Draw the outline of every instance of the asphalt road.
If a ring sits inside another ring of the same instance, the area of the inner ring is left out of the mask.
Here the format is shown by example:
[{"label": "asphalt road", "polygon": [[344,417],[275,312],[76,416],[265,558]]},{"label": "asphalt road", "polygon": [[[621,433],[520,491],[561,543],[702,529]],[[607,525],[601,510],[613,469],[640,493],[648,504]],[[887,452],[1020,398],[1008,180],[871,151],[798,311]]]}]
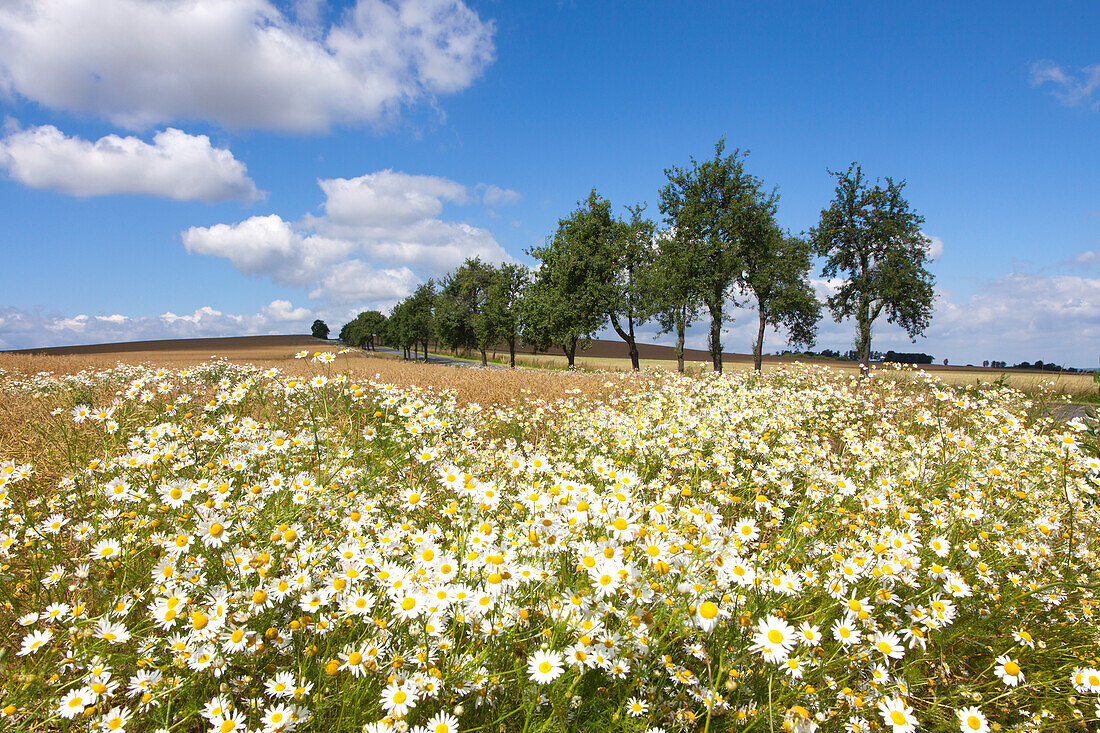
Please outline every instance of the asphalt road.
[{"label": "asphalt road", "polygon": [[1051,414],[1055,417],[1064,421],[1068,421],[1078,417],[1085,418],[1096,418],[1097,413],[1095,406],[1087,405],[1068,404],[1066,405],[1055,405],[1050,408]]},{"label": "asphalt road", "polygon": [[[471,368],[482,368],[480,362],[454,358],[433,354],[429,354],[427,358],[427,363],[440,365]],[[400,350],[380,346],[375,348],[374,351],[380,353],[385,353],[400,356],[403,354]],[[492,369],[509,369],[506,366],[492,363],[488,363],[487,368]],[[422,355],[417,361],[424,361]]]}]

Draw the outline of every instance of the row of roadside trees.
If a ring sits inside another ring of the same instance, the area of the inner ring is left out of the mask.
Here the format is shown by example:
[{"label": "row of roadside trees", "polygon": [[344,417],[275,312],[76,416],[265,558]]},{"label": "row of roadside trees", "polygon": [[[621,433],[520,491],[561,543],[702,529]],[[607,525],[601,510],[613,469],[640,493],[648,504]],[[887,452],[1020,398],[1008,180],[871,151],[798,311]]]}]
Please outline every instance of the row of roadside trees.
[{"label": "row of roadside trees", "polygon": [[800,237],[782,229],[776,221],[779,195],[745,170],[745,154],[738,150],[726,153],[724,140],[716,143],[714,157],[665,170],[667,182],[658,195],[664,228],[645,216],[645,205],[626,206],[626,216],[615,216],[611,203],[594,189],[542,244],[526,252],[540,263],[534,270],[515,264],[494,265],[473,258],[437,283],[430,281],[395,306],[388,318],[376,311],[364,312],[341,329],[341,340],[370,348],[376,335],[414,356],[432,340],[446,347],[479,351],[485,364],[487,351],[507,343],[513,365],[519,340],[538,348],[561,347],[572,367],[577,351],[596,333],[610,326],[625,344],[635,370],[640,366],[635,330],[654,321],[662,333],[673,333],[681,371],[686,332],[693,324],[705,322],[714,370],[722,371],[722,331],[732,305],[755,307],[759,318],[753,348],[755,368],[760,370],[767,328],[783,327],[792,346],[813,344],[822,309],[809,280],[815,254],[824,259],[821,275],[835,284],[825,304],[836,321],[851,319],[856,325],[855,347],[864,366],[871,358],[871,327],[882,315],[914,338],[930,325],[934,281],[927,269],[929,240],[921,233],[922,219],[902,196],[903,181],[870,182],[854,162],[846,172],[831,172],[837,181],[834,199],[822,212],[818,225]]}]

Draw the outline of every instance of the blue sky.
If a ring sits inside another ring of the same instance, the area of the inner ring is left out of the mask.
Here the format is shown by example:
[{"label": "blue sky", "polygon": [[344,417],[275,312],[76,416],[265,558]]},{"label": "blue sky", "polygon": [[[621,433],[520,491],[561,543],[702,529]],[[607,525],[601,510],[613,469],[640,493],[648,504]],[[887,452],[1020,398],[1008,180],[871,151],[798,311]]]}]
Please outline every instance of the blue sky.
[{"label": "blue sky", "polygon": [[[4,266],[0,271],[0,348],[165,337],[301,331],[317,316],[336,326],[364,307],[386,307],[427,277],[442,275],[468,255],[530,262],[523,250],[541,241],[593,186],[618,207],[645,200],[655,218],[664,168],[711,154],[716,139],[749,151],[748,168],[780,191],[779,223],[797,233],[812,227],[833,194],[828,172],[858,160],[869,175],[905,178],[908,197],[936,243],[937,310],[931,329],[915,344],[886,324],[876,329],[873,348],[924,351],[955,362],[1042,360],[1096,367],[1100,340],[1100,52],[1094,40],[1100,9],[1095,3],[564,3],[209,0],[25,0],[0,7],[0,201]],[[755,314],[745,309],[727,329],[726,349],[748,351]],[[823,319],[818,347],[850,348],[854,328]],[[783,347],[782,334],[769,336],[768,348]]]}]

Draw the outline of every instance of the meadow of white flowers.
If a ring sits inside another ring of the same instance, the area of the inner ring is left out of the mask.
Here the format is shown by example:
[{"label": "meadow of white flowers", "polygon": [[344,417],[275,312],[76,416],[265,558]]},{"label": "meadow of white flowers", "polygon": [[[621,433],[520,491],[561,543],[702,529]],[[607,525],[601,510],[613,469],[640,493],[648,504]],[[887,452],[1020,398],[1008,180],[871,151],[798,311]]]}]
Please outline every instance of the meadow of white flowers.
[{"label": "meadow of white flowers", "polygon": [[1097,461],[1093,427],[1030,415],[1024,396],[1003,388],[948,390],[927,379],[900,383],[878,372],[861,382],[827,370],[799,367],[762,375],[606,375],[619,388],[607,399],[528,400],[506,408],[461,404],[452,396],[340,374],[334,354],[321,354],[312,379],[216,363],[190,370],[127,367],[63,378],[0,376],[0,390],[57,406],[41,434],[53,447],[44,465],[0,460],[0,726],[13,730],[196,731],[370,731],[757,730],[761,731],[1092,730],[1100,716],[1100,640],[1097,633]]}]

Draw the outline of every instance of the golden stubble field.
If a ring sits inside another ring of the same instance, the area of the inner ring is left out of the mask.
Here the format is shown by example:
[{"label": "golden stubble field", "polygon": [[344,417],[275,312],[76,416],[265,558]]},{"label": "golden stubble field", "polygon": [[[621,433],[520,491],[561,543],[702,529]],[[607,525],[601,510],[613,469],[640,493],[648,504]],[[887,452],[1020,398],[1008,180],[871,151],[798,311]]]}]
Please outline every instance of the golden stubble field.
[{"label": "golden stubble field", "polygon": [[[1029,393],[1042,391],[1059,400],[1096,402],[1100,396],[1091,374],[1048,372],[968,367],[929,365],[920,367],[914,371],[933,374],[944,384],[954,386],[974,386],[996,382],[1003,377],[1003,385]],[[838,372],[854,375],[858,374],[858,363],[835,360],[776,358],[764,357],[763,370],[767,372],[790,367],[796,363],[823,366]],[[581,352],[575,359],[576,368],[583,370],[625,371],[630,369],[629,358],[587,357]],[[551,354],[517,354],[517,365],[527,367],[565,369],[568,363],[564,356]],[[747,372],[752,369],[751,356],[740,355],[723,363],[724,370],[731,373]],[[643,359],[639,360],[642,369],[676,370],[678,364],[670,359]],[[685,363],[685,370],[695,373],[711,370],[710,361],[690,360]],[[908,378],[907,372],[896,372],[898,378]]]},{"label": "golden stubble field", "polygon": [[[306,336],[270,336],[146,342],[42,350],[49,353],[29,355],[0,351],[0,368],[22,375],[46,370],[65,375],[89,368],[106,368],[120,361],[133,364],[154,364],[179,368],[204,363],[214,356],[236,363],[304,370],[292,356],[300,349],[338,350],[340,345]],[[463,399],[492,403],[508,398],[519,389],[528,389],[553,399],[563,385],[560,379],[541,379],[533,375],[505,378],[495,369],[491,375],[436,368],[403,361],[385,353],[353,350],[341,356],[342,364],[356,373],[374,372],[397,384],[421,384],[434,387],[448,386],[458,390]],[[919,371],[934,374],[943,384],[955,386],[989,385],[1004,376],[1003,385],[1029,393],[1041,390],[1064,401],[1097,401],[1097,388],[1091,375],[936,365],[919,366]],[[588,356],[580,350],[575,361],[577,369],[593,371],[627,371],[631,368],[622,343],[601,341],[596,344],[601,356]],[[852,362],[784,357],[764,357],[765,372],[799,363],[824,366],[842,373],[858,374],[858,365]],[[563,355],[517,353],[518,367],[565,369],[567,362]],[[748,354],[727,355],[723,369],[733,373],[751,370],[753,360]],[[641,359],[642,369],[676,370],[674,359]],[[710,370],[709,360],[689,359],[685,367],[694,374]],[[604,356],[621,346],[623,358]],[[507,352],[493,351],[498,361],[507,361]],[[579,374],[580,383],[595,382]],[[472,362],[477,362],[477,354],[466,356]]]},{"label": "golden stubble field", "polygon": [[[521,407],[535,399],[550,402],[573,394],[596,401],[621,384],[609,385],[606,376],[589,373],[523,369],[518,370],[462,368],[407,361],[386,353],[350,350],[338,356],[332,367],[356,378],[388,383],[403,388],[412,387],[451,391],[460,403],[475,403],[485,407],[516,405]],[[200,345],[187,348],[161,341],[162,348],[144,349],[97,350],[93,353],[55,354],[0,353],[0,373],[24,379],[38,374],[69,375],[108,369],[120,363],[182,369],[208,363],[214,358],[262,369],[277,368],[288,376],[308,377],[318,370],[309,360],[294,357],[304,349],[310,353],[343,351],[338,344],[305,337],[280,337],[268,339],[212,339]],[[49,411],[55,407],[51,399],[28,401],[23,395],[0,390],[0,455],[17,460],[29,460],[45,447],[38,426],[46,424]],[[88,402],[111,401],[113,394],[88,394]]]}]

